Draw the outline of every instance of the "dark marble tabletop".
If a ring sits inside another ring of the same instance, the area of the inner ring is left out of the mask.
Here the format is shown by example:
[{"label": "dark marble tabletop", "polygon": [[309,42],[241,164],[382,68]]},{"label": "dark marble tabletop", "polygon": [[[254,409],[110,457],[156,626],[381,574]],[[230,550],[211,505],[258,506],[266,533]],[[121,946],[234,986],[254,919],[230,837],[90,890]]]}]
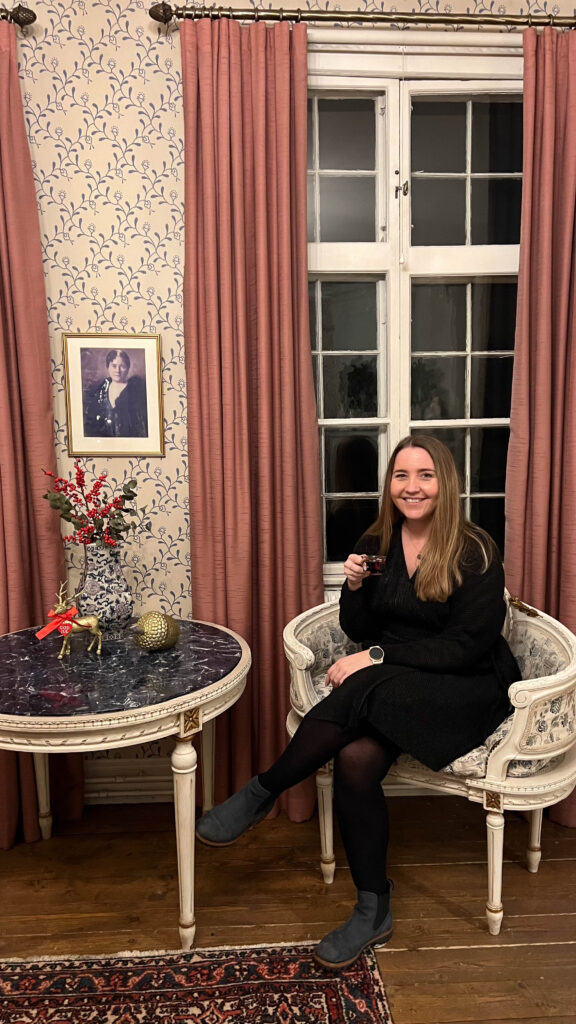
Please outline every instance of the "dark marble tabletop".
[{"label": "dark marble tabletop", "polygon": [[0,715],[29,716],[70,716],[114,713],[156,705],[200,690],[221,679],[233,670],[241,660],[242,650],[236,639],[219,627],[181,620],[179,642],[168,651],[148,652],[138,647],[130,630],[103,635],[102,653],[87,652],[87,638],[75,635],[71,640],[72,653],[59,661],[58,655],[63,639],[57,631],[39,641],[35,635],[38,627],[0,636]]}]

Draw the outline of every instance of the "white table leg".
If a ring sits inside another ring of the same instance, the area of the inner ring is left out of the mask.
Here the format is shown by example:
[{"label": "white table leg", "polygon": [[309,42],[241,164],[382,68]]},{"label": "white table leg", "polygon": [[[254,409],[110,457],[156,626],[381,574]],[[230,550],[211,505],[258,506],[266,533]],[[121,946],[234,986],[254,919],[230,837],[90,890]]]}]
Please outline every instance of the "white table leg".
[{"label": "white table leg", "polygon": [[192,948],[195,932],[194,899],[194,863],[195,789],[197,757],[191,740],[178,738],[171,759],[173,775],[179,888],[180,908],[180,936],[182,948],[187,951]]},{"label": "white table leg", "polygon": [[203,800],[202,809],[204,814],[214,807],[214,781],[215,759],[215,720],[213,719],[203,723],[201,735],[201,759]]},{"label": "white table leg", "polygon": [[49,771],[48,754],[42,753],[33,753],[39,815],[39,825],[43,840],[51,839],[52,825],[52,819],[50,802]]}]

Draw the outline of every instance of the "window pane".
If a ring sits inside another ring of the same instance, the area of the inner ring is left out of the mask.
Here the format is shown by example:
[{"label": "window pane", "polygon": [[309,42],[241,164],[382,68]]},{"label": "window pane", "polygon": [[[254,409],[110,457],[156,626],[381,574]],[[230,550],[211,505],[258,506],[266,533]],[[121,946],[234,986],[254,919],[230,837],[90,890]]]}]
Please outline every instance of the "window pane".
[{"label": "window pane", "polygon": [[316,302],[316,287],[315,282],[311,281],[308,284],[309,314],[311,346],[312,350],[314,350],[318,348],[317,329]]},{"label": "window pane", "polygon": [[504,498],[472,498],[470,504],[470,519],[488,532],[495,542],[501,554],[504,554],[504,531],[505,527]]},{"label": "window pane", "polygon": [[472,172],[522,172],[522,165],[523,128],[522,124],[523,110],[521,102],[473,102],[472,107]]},{"label": "window pane", "polygon": [[465,360],[451,357],[439,358],[412,358],[411,395],[412,419],[417,420],[448,418],[462,418],[465,414]]},{"label": "window pane", "polygon": [[307,178],[307,238],[310,243],[316,241],[315,228],[315,205],[314,182],[314,177],[309,174]]},{"label": "window pane", "polygon": [[311,99],[308,99],[307,104],[307,166],[310,170],[313,166],[313,158],[314,154],[313,149],[313,105]]},{"label": "window pane", "polygon": [[[462,489],[465,478],[465,455],[466,449],[465,445],[466,433],[466,428],[449,428],[445,429],[436,427],[426,432],[439,439],[447,446],[454,458],[459,475]],[[417,436],[419,430],[412,430],[411,434]]]},{"label": "window pane", "polygon": [[513,350],[515,332],[517,289],[516,283],[472,283],[472,349],[478,351]]},{"label": "window pane", "polygon": [[505,488],[506,464],[509,435],[509,428],[489,428],[483,429],[471,428],[470,482],[470,491],[475,492],[504,492]]},{"label": "window pane", "polygon": [[325,479],[327,492],[378,492],[378,432],[375,430],[363,432],[325,429]]},{"label": "window pane", "polygon": [[322,341],[324,350],[377,349],[376,287],[374,282],[322,282]]},{"label": "window pane", "polygon": [[439,351],[457,351],[465,349],[466,337],[466,285],[456,284],[452,285],[436,284],[413,284],[412,289],[412,316],[411,345],[413,352]]},{"label": "window pane", "polygon": [[324,379],[324,418],[368,417],[377,415],[377,366],[376,357],[334,357],[326,356],[323,361]]},{"label": "window pane", "polygon": [[471,230],[472,244],[518,244],[520,239],[521,179],[473,179],[471,189]]},{"label": "window pane", "polygon": [[466,164],[466,104],[461,102],[425,102],[413,100],[411,122],[411,171],[444,172],[464,172]]},{"label": "window pane", "polygon": [[320,234],[322,242],[336,242],[375,241],[375,182],[373,177],[325,177],[320,179]]},{"label": "window pane", "polygon": [[493,357],[473,356],[471,371],[471,414],[472,418],[499,417],[508,417],[510,412],[513,363],[512,357]]},{"label": "window pane", "polygon": [[356,543],[369,526],[376,520],[379,510],[378,500],[374,498],[364,499],[330,499],[326,501],[326,552],[328,561],[344,561],[353,549]]},{"label": "window pane", "polygon": [[466,243],[465,222],[465,181],[456,179],[417,179],[412,176],[412,201],[411,210],[412,224],[411,241],[412,245],[462,245]]},{"label": "window pane", "polygon": [[375,169],[375,109],[373,100],[359,99],[347,99],[343,100],[318,100],[319,124],[319,167],[325,169],[350,169],[371,170]]}]

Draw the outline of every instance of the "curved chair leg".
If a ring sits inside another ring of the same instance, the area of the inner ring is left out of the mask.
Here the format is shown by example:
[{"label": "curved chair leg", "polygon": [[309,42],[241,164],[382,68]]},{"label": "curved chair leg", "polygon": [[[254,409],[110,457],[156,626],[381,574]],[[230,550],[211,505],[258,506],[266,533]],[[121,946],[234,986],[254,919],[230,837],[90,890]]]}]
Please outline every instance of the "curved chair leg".
[{"label": "curved chair leg", "polygon": [[541,834],[543,815],[543,808],[538,808],[530,811],[530,834],[526,857],[527,861],[527,869],[533,873],[537,873],[541,858]]},{"label": "curved chair leg", "polygon": [[493,935],[499,934],[503,917],[503,910],[501,897],[502,891],[503,842],[504,834],[504,817],[503,813],[491,810],[486,815],[487,835],[488,879],[488,900],[486,906],[486,910],[489,932]]},{"label": "curved chair leg", "polygon": [[329,885],[333,882],[335,870],[335,862],[333,836],[333,778],[332,763],[322,767],[316,774],[321,850],[321,869],[324,881]]}]

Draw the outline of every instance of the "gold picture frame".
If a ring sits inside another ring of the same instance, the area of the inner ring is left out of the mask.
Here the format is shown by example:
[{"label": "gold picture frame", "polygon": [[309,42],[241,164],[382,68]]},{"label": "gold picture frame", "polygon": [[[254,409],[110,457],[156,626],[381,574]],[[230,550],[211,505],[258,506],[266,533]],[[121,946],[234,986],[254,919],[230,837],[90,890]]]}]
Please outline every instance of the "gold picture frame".
[{"label": "gold picture frame", "polygon": [[69,454],[76,456],[164,456],[164,428],[162,402],[161,351],[160,335],[105,333],[63,334],[63,342]]}]

